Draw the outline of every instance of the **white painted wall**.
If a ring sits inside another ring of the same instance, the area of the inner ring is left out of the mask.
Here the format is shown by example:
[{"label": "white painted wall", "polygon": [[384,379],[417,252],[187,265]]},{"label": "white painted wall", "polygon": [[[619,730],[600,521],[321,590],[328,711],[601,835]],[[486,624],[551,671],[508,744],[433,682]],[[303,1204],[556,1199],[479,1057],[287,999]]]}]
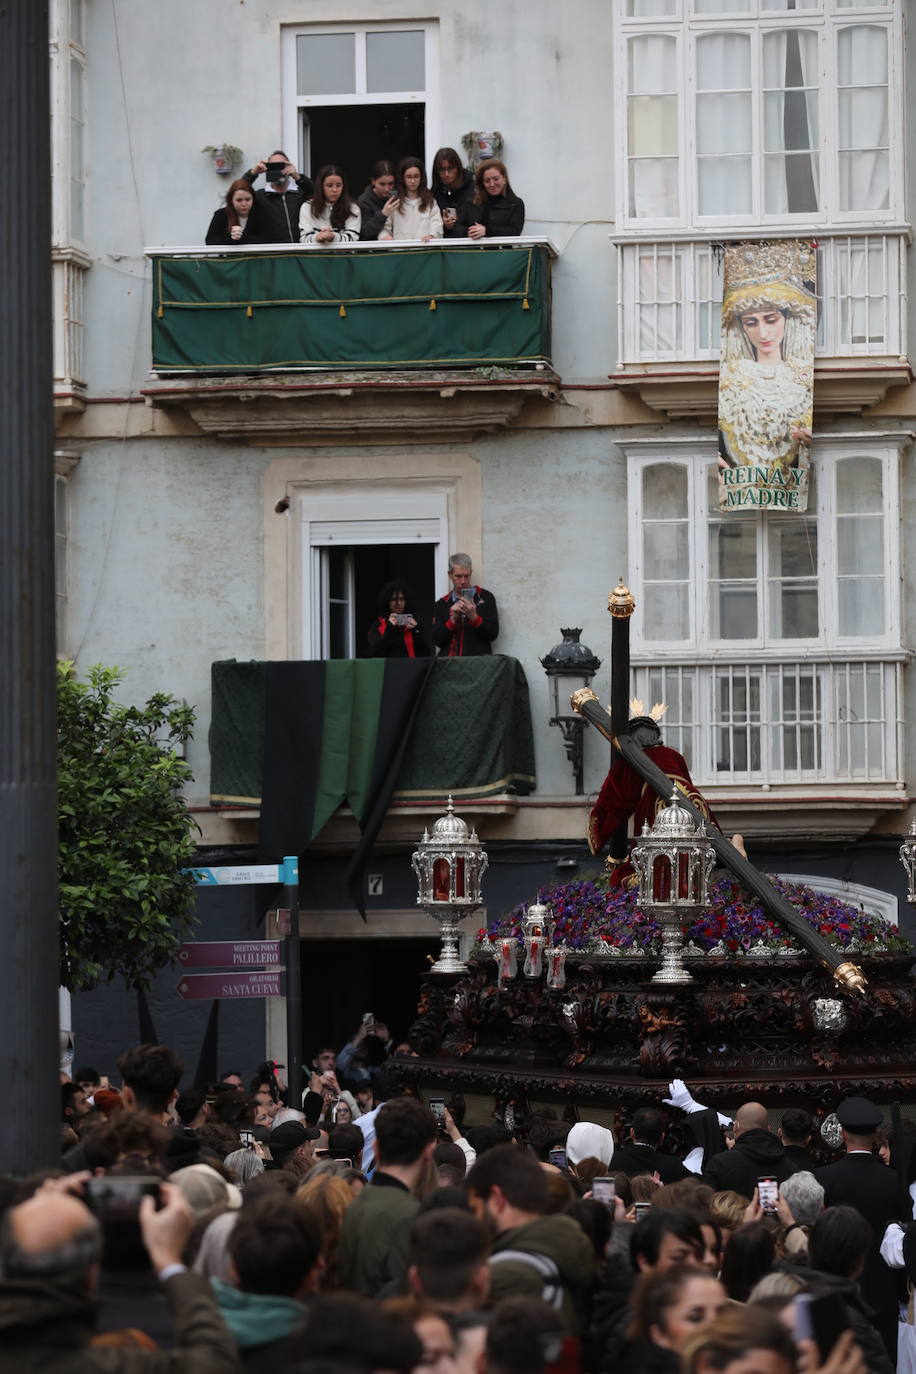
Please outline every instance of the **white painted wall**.
[{"label": "white painted wall", "polygon": [[608,240],[612,210],[611,65],[611,5],[604,0],[574,0],[560,11],[547,0],[465,0],[373,0],[373,4],[318,0],[279,7],[269,1],[161,0],[153,7],[117,0],[112,4],[89,4],[87,230],[93,265],[86,284],[86,368],[90,395],[111,395],[141,386],[149,368],[148,273],[142,247],[200,242],[229,180],[217,176],[202,146],[227,142],[244,150],[246,168],[276,147],[281,137],[280,32],[282,23],[439,19],[442,128],[428,131],[430,155],[442,142],[460,147],[460,136],[471,129],[498,128],[505,135],[505,155],[514,189],[526,202],[529,232],[549,234],[565,252],[557,271],[555,303],[556,362],[564,378],[605,378],[613,368],[616,337],[614,255]]}]

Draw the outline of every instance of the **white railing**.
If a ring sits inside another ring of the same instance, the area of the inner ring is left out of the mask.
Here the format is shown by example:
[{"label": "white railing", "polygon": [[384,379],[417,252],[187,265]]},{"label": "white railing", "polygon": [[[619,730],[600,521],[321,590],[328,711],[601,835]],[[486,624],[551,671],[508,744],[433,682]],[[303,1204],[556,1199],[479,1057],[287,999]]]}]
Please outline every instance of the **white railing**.
[{"label": "white railing", "polygon": [[75,251],[54,249],[52,255],[54,387],[56,391],[69,392],[82,389],[85,383],[83,347],[84,281],[89,261]]},{"label": "white railing", "polygon": [[635,667],[636,693],[644,702],[667,702],[664,724],[664,742],[683,754],[698,785],[717,783],[831,783],[896,785],[902,778],[902,662],[853,659],[842,661],[806,657],[804,661],[785,659],[747,663],[669,663]]},{"label": "white railing", "polygon": [[[714,360],[719,356],[722,289],[722,243],[708,240],[659,240],[618,242],[618,357],[619,365]],[[906,354],[906,230],[887,232],[854,233],[826,236],[817,241],[819,313],[816,355],[823,358],[898,357]]]}]

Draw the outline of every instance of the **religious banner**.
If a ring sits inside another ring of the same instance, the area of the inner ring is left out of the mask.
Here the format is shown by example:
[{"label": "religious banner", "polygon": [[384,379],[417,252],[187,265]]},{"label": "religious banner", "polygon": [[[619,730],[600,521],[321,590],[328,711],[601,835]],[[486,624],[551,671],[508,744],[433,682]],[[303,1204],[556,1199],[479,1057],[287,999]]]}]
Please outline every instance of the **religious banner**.
[{"label": "religious banner", "polygon": [[728,244],[725,248],[718,421],[720,510],[765,509],[803,511],[807,508],[808,473],[812,438],[813,374],[817,311],[815,245],[806,239]]}]

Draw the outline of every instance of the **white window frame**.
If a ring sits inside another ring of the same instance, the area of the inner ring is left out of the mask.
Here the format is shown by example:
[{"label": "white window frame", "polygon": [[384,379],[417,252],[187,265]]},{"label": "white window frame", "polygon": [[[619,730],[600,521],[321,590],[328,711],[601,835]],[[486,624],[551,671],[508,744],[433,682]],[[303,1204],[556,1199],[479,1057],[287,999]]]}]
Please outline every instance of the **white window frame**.
[{"label": "white window frame", "polygon": [[[707,470],[718,456],[714,442],[698,443],[694,440],[634,440],[621,446],[627,452],[630,562],[637,607],[633,622],[633,652],[645,662],[694,654],[703,659],[724,658],[742,662],[749,657],[780,659],[803,655],[808,650],[841,650],[864,654],[901,647],[899,454],[901,446],[909,441],[906,435],[877,434],[818,438],[815,454],[815,501],[809,514],[815,514],[818,522],[819,635],[811,639],[712,639],[708,606],[709,571],[706,494]],[[885,633],[869,637],[841,636],[834,627],[838,626],[834,486],[833,475],[838,461],[858,457],[879,458],[883,463],[884,571],[886,594]],[[646,640],[640,616],[643,578],[643,547],[642,472],[646,466],[667,462],[685,465],[688,478],[688,537],[690,556],[688,571],[689,633],[682,641]],[[767,625],[764,601],[768,590],[761,570],[758,574],[758,626]],[[780,519],[778,512],[759,515],[759,521]]]},{"label": "white window frame", "polygon": [[[866,224],[876,226],[902,222],[906,209],[904,189],[903,6],[892,0],[884,7],[838,8],[835,0],[823,0],[819,8],[793,11],[764,11],[758,0],[749,13],[695,14],[690,0],[678,3],[676,15],[634,19],[626,15],[627,0],[614,0],[614,60],[618,78],[614,84],[614,122],[620,133],[621,155],[617,160],[618,233],[651,236],[659,231],[766,228],[800,232],[805,226]],[[820,211],[816,213],[766,214],[763,209],[762,133],[756,136],[752,153],[754,208],[749,214],[702,216],[698,212],[695,108],[696,40],[700,35],[741,29],[752,34],[752,118],[754,130],[763,129],[762,39],[764,33],[791,28],[809,29],[819,32],[818,93]],[[838,207],[839,97],[836,69],[837,36],[843,28],[879,27],[888,31],[889,203],[886,209],[841,211]],[[628,39],[641,33],[675,37],[679,77],[678,132],[678,216],[663,218],[634,217],[629,214],[628,69]]]},{"label": "white window frame", "polygon": [[[308,167],[310,158],[302,115],[313,107],[422,103],[425,107],[424,124],[427,149],[439,148],[441,140],[441,123],[438,21],[406,20],[374,23],[304,24],[283,24],[281,34],[282,138],[284,148],[297,150],[299,167]],[[399,32],[421,30],[425,33],[425,88],[400,92],[366,92],[366,34],[382,32]],[[296,39],[302,35],[329,35],[342,33],[355,34],[355,55],[356,92],[301,96],[297,89]]]},{"label": "white window frame", "polygon": [[[85,168],[86,164],[86,49],[70,32],[70,0],[52,0],[50,36],[52,121],[52,243],[57,249],[73,248],[85,250],[86,194]],[[84,237],[79,238],[74,234],[70,209],[72,157],[71,116],[71,93],[72,76],[71,61],[82,70],[83,122],[82,126],[83,206]],[[83,29],[89,20],[83,0]]]},{"label": "white window frame", "polygon": [[406,522],[411,522],[418,543],[433,544],[436,587],[447,584],[450,512],[455,483],[407,482],[378,485],[352,483],[298,486],[291,502],[298,537],[292,543],[300,595],[299,643],[301,656],[314,659],[326,658],[328,650],[328,629],[323,613],[325,591],[323,549],[336,542],[344,546],[405,543]]}]

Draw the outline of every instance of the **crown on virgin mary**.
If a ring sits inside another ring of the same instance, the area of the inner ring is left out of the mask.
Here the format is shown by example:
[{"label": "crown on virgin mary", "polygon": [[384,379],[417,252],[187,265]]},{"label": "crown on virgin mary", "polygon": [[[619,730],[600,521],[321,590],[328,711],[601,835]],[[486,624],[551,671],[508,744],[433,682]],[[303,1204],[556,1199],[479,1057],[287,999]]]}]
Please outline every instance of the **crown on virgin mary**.
[{"label": "crown on virgin mary", "polygon": [[816,272],[816,246],[809,240],[776,240],[727,244],[724,250],[724,284],[723,317],[726,324],[749,312],[776,308],[795,318],[802,319],[812,324],[816,323],[817,303],[815,294]]}]

